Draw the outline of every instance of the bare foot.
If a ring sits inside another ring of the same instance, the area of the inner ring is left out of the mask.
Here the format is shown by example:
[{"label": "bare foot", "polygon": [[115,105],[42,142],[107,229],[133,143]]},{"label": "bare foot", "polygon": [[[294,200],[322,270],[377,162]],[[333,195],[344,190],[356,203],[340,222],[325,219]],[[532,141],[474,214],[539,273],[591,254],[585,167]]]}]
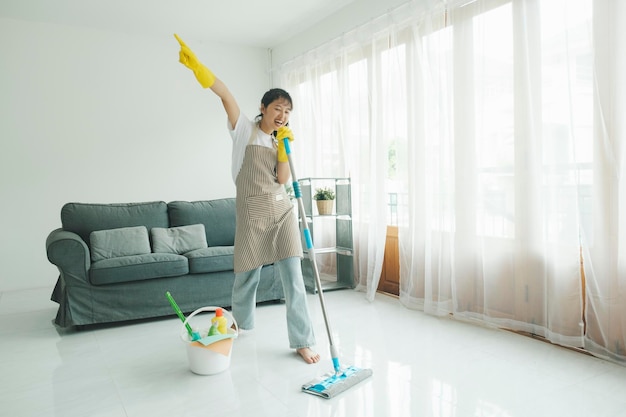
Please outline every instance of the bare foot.
[{"label": "bare foot", "polygon": [[300,348],[295,351],[303,358],[306,363],[311,364],[316,363],[320,361],[320,355],[309,348],[305,347],[306,348]]}]

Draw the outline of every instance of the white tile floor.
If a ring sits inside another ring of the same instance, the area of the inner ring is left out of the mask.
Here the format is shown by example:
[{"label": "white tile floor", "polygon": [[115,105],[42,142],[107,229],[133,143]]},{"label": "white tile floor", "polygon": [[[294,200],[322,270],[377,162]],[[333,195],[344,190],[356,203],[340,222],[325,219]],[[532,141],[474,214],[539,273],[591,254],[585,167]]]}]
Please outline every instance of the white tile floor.
[{"label": "white tile floor", "polygon": [[327,400],[300,392],[301,384],[332,369],[317,295],[309,295],[309,302],[323,359],[318,365],[305,365],[287,346],[283,304],[262,305],[257,310],[257,329],[235,340],[230,369],[216,376],[200,376],[190,373],[183,342],[178,337],[182,325],[176,317],[120,326],[113,326],[78,332],[57,330],[51,323],[57,305],[49,301],[50,288],[0,293],[0,414],[4,416],[120,417],[197,416],[347,417],[410,416],[465,417],[513,416],[626,417],[626,367],[621,366],[512,333],[425,315],[402,307],[396,299],[380,295],[374,303],[367,302],[361,293],[345,290],[326,293],[327,306],[344,363],[373,369],[374,376],[333,399]]}]

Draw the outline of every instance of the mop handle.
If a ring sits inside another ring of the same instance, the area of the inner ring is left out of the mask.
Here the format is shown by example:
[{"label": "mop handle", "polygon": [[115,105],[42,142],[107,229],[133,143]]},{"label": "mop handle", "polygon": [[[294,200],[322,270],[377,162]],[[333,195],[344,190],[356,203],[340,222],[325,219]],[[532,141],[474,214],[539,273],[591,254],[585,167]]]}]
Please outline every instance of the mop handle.
[{"label": "mop handle", "polygon": [[284,144],[292,177],[294,193],[296,197],[303,230],[302,230],[313,268],[316,285],[323,315],[328,336],[331,354],[335,370],[340,369],[338,358],[337,350],[334,346],[332,332],[330,326],[329,320],[325,306],[321,281],[315,255],[315,250],[310,231],[308,227],[300,186],[294,167],[288,138],[283,138]]}]

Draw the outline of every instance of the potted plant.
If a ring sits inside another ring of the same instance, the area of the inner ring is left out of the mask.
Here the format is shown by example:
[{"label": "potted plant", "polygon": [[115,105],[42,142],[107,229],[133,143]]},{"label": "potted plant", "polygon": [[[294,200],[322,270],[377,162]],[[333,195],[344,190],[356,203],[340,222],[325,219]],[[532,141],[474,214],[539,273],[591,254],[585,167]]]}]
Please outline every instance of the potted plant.
[{"label": "potted plant", "polygon": [[333,201],[335,198],[335,193],[333,189],[326,187],[321,188],[316,188],[314,196],[313,194],[313,199],[316,200],[316,204],[320,215],[327,215],[332,213],[333,205]]}]

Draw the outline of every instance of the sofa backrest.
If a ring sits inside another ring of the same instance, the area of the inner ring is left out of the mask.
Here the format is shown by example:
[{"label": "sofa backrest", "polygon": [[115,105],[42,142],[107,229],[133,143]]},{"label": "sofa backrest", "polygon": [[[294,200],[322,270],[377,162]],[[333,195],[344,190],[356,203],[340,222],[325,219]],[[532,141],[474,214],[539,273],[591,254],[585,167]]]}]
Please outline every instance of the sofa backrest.
[{"label": "sofa backrest", "polygon": [[175,201],[168,203],[168,209],[170,226],[175,227],[196,224],[204,224],[208,246],[233,246],[234,244],[236,217],[235,198],[225,198],[207,201],[195,201],[191,202],[183,201]]},{"label": "sofa backrest", "polygon": [[78,234],[91,248],[89,236],[92,231],[137,226],[145,226],[149,230],[154,227],[168,228],[169,224],[166,202],[160,201],[155,202],[131,203],[105,204],[77,203],[66,203],[61,210],[61,220],[63,229]]}]

